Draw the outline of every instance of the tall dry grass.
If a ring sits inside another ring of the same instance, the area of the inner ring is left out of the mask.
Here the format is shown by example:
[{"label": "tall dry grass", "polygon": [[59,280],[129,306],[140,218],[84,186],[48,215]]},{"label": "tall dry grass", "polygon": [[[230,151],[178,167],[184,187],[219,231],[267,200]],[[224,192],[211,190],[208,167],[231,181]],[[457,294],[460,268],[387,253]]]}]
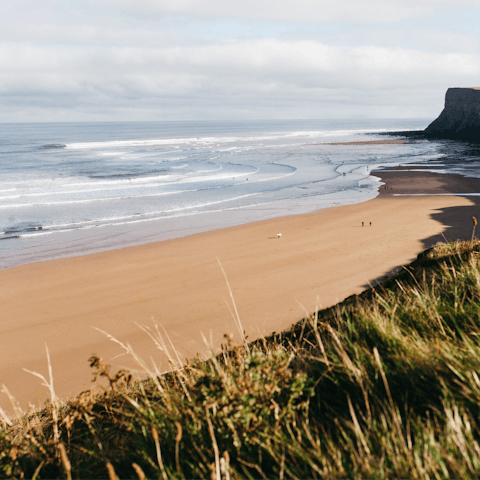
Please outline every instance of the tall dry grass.
[{"label": "tall dry grass", "polygon": [[220,355],[180,365],[174,351],[157,328],[150,331],[152,337],[171,358],[173,371],[165,375],[146,365],[130,346],[121,344],[146,371],[149,379],[131,384],[127,371],[113,374],[98,356],[90,360],[97,378],[106,378],[108,386],[103,394],[85,393],[61,406],[52,401],[43,411],[11,419],[4,414],[0,440],[0,476],[20,478],[219,478],[476,478],[480,472],[480,268],[479,261],[480,241],[441,244],[427,251],[395,277],[331,308],[311,314],[288,330],[246,345],[232,345],[228,337]]}]

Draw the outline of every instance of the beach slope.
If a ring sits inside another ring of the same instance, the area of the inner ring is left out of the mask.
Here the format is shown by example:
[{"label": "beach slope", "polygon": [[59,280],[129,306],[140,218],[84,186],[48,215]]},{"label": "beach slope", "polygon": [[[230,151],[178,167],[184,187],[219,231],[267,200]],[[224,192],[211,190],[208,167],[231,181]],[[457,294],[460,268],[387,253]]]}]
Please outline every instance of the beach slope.
[{"label": "beach slope", "polygon": [[[394,171],[390,172],[387,183],[390,189],[381,189],[380,197],[362,204],[332,208],[305,215],[285,217],[195,235],[179,239],[85,256],[25,265],[0,272],[2,315],[0,334],[2,341],[0,383],[5,384],[25,409],[30,402],[41,406],[49,394],[39,381],[23,368],[47,374],[45,343],[50,352],[57,396],[64,399],[90,387],[91,374],[87,360],[95,352],[116,368],[138,368],[119,346],[110,340],[101,330],[130,345],[149,364],[152,357],[161,370],[170,368],[168,362],[139,325],[153,326],[154,320],[165,329],[182,360],[219,347],[225,333],[233,333],[236,340],[241,340],[230,312],[233,308],[227,286],[218,261],[222,264],[229,281],[243,327],[249,339],[283,330],[317,307],[327,307],[364,288],[393,269],[409,262],[422,250],[441,239],[443,233],[449,240],[471,235],[471,216],[479,213],[475,197],[449,196],[400,196],[405,178],[397,183]],[[452,191],[447,176],[432,174],[426,176],[413,172],[409,177],[417,192],[427,193],[441,184],[444,192]],[[1,397],[0,406],[9,409],[9,401]],[[467,189],[480,191],[478,182]],[[454,176],[458,184],[462,177]]]}]

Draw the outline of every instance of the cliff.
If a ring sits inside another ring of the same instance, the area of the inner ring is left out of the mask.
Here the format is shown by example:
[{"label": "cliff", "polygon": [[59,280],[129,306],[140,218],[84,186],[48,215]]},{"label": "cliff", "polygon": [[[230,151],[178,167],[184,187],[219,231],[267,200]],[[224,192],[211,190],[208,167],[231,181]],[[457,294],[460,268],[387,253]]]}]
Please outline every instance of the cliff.
[{"label": "cliff", "polygon": [[424,132],[429,136],[439,138],[462,139],[469,139],[480,140],[480,87],[476,88],[449,88],[446,93],[445,102],[445,106],[439,117],[428,126]]}]

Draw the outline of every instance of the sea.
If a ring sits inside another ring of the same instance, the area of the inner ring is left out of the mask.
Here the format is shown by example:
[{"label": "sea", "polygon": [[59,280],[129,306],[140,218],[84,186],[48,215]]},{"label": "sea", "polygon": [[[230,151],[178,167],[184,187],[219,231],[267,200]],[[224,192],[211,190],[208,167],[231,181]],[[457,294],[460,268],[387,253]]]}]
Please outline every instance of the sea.
[{"label": "sea", "polygon": [[397,139],[392,132],[424,130],[430,120],[406,119],[351,120],[302,120],[235,122],[149,122],[0,124],[0,270],[28,263],[92,253],[176,238],[201,232],[282,216],[306,213],[324,208],[363,202],[376,197],[381,183],[370,171],[386,166],[423,164],[425,169],[480,178],[480,153],[477,145],[445,140],[410,139],[408,144],[368,145],[327,145],[331,143]]}]

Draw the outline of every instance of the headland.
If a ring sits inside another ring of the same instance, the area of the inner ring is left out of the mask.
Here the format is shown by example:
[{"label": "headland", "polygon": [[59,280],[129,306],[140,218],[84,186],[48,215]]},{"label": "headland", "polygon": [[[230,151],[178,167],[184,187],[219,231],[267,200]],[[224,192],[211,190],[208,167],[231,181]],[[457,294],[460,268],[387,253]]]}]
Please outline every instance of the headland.
[{"label": "headland", "polygon": [[458,139],[480,140],[480,87],[473,87],[469,88],[449,88],[446,93],[445,100],[445,106],[439,117],[435,120],[426,128],[424,132],[427,136],[435,138]]}]

